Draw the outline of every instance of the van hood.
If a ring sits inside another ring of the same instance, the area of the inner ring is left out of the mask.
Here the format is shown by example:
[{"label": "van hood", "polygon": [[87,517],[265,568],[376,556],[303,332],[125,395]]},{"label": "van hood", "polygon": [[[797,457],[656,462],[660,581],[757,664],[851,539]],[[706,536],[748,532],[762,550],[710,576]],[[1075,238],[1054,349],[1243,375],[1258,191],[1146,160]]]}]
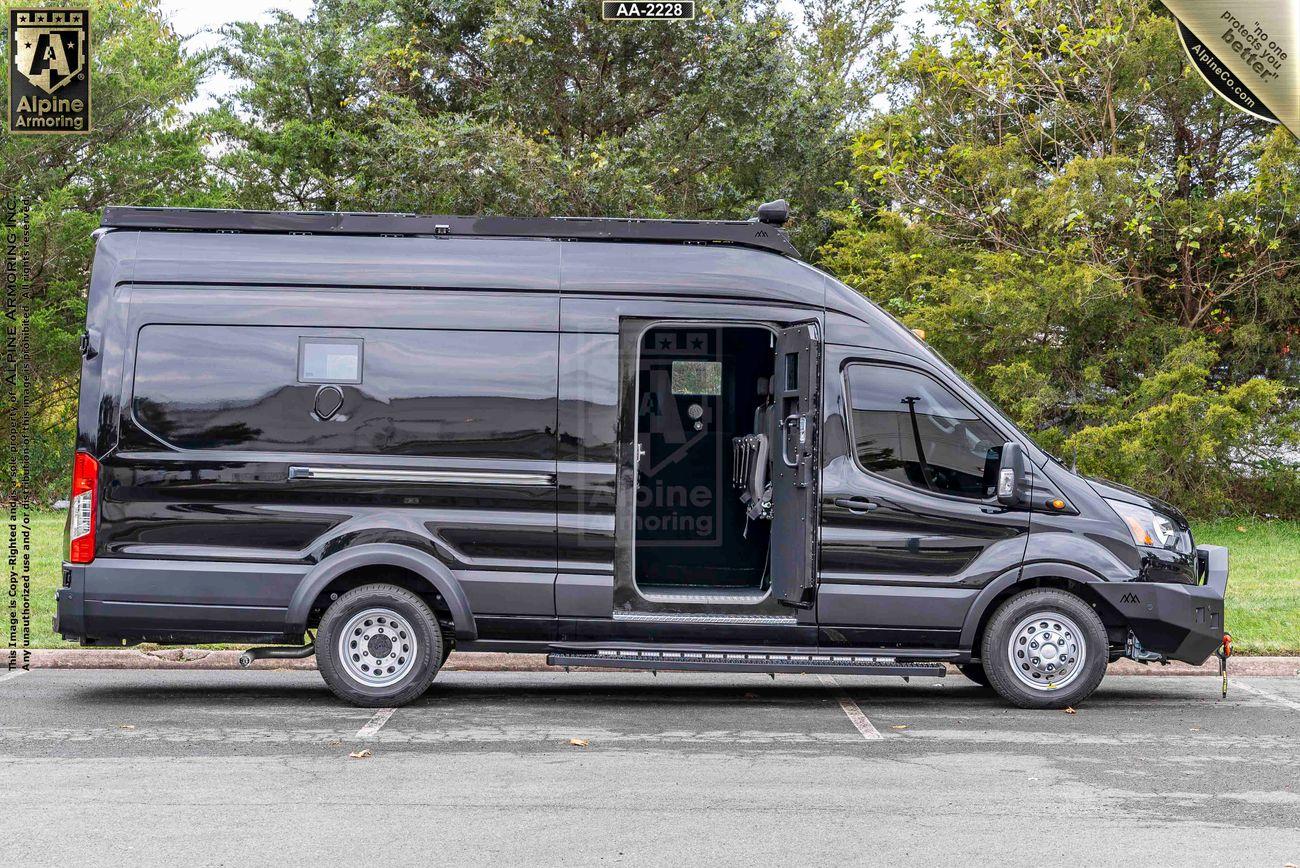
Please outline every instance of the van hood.
[{"label": "van hood", "polygon": [[1122,484],[1096,477],[1085,477],[1090,486],[1102,497],[1153,509],[1174,519],[1183,527],[1187,526],[1187,519],[1177,507],[1159,498],[1145,494]]}]

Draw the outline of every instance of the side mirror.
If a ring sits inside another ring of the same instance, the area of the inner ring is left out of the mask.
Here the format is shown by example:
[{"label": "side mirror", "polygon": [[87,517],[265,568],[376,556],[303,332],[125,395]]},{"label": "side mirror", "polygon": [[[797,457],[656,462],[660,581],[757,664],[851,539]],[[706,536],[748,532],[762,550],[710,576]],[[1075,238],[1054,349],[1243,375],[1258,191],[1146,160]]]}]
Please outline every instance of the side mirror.
[{"label": "side mirror", "polygon": [[997,499],[1002,505],[1013,506],[1020,503],[1020,489],[1026,478],[1024,453],[1021,444],[1013,442],[1006,442],[1002,449],[997,482]]}]

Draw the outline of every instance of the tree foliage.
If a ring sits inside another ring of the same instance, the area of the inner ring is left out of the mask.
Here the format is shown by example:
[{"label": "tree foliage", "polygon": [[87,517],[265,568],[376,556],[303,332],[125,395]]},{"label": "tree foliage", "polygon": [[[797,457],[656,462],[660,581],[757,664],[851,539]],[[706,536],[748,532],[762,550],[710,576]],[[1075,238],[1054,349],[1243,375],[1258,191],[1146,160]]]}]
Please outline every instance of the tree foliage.
[{"label": "tree foliage", "polygon": [[[1210,92],[1186,63],[1172,19],[1154,4],[1127,0],[939,0],[937,29],[899,55],[889,70],[892,109],[871,120],[854,141],[856,205],[838,214],[841,228],[822,250],[823,264],[914,326],[925,327],[933,344],[1052,449],[1077,456],[1081,467],[1159,493],[1200,513],[1231,508],[1300,513],[1296,475],[1298,371],[1291,355],[1300,334],[1300,185],[1300,152],[1291,134],[1236,111]],[[870,206],[884,196],[888,209]]]},{"label": "tree foliage", "polygon": [[[1239,509],[1300,515],[1297,463],[1300,315],[1300,151],[1290,134],[1231,109],[1189,69],[1172,20],[1154,0],[935,0],[932,28],[896,37],[897,0],[803,0],[793,21],[780,0],[706,0],[693,24],[601,22],[595,0],[319,0],[303,20],[286,13],[230,26],[214,53],[189,51],[152,0],[94,0],[94,131],[90,136],[0,137],[0,192],[19,191],[30,207],[37,474],[51,498],[66,482],[87,278],[99,211],[108,203],[300,209],[735,218],[777,194],[791,199],[799,249],[912,325],[1046,445],[1082,467],[1162,495],[1200,514]],[[218,71],[237,83],[216,107],[196,115],[185,109],[204,76]]]},{"label": "tree foliage", "polygon": [[[763,199],[785,194],[804,216],[818,215],[847,173],[851,123],[873,91],[877,55],[889,30],[896,0],[810,0],[799,28],[770,0],[721,0],[704,4],[693,24],[601,22],[598,4],[582,0],[525,0],[508,4],[487,0],[320,0],[306,21],[282,13],[270,25],[240,24],[230,28],[220,62],[244,83],[211,118],[227,150],[220,166],[250,206],[448,212],[710,218],[749,214]],[[826,225],[807,218],[797,237],[809,250],[825,237]]]},{"label": "tree foliage", "polygon": [[[92,231],[98,226],[101,209],[107,204],[202,205],[222,201],[210,177],[203,148],[207,139],[200,121],[182,116],[181,106],[194,95],[204,70],[204,58],[187,52],[153,0],[130,2],[97,1],[77,5],[91,8],[93,129],[89,135],[0,135],[0,195],[16,194],[26,210],[28,249],[27,277],[32,299],[29,330],[32,349],[29,408],[35,424],[32,476],[42,497],[65,496],[62,482],[69,471],[75,431],[75,403],[80,365],[78,341],[85,324],[85,292],[93,250]],[[4,500],[14,481],[0,475],[0,500]],[[11,4],[5,1],[0,11],[6,22]],[[7,67],[0,85],[7,94]]]}]

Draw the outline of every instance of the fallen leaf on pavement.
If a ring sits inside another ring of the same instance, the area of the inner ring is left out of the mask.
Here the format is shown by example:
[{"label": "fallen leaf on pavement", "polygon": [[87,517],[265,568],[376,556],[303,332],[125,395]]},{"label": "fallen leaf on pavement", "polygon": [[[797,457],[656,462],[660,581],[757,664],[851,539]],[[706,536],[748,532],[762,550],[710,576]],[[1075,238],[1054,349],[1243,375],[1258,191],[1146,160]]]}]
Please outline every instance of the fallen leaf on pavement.
[{"label": "fallen leaf on pavement", "polygon": [[1068,707],[1063,710],[1063,712],[1072,715],[1077,713],[1073,707]]},{"label": "fallen leaf on pavement", "polygon": [[327,742],[327,746],[332,747],[336,747],[341,746],[342,742],[341,740],[335,739]]},{"label": "fallen leaf on pavement", "polygon": [[372,757],[372,752],[368,749],[362,749],[362,750],[353,752],[349,754],[349,757],[355,759],[363,759]]},{"label": "fallen leaf on pavement", "polygon": [[587,747],[589,743],[586,739],[571,738],[568,743],[573,746]]},{"label": "fallen leaf on pavement", "polygon": [[125,730],[135,730],[137,726],[128,724],[121,724],[118,728]]},{"label": "fallen leaf on pavement", "polygon": [[909,725],[894,725],[890,728],[892,728],[896,730],[900,730],[907,729]]}]

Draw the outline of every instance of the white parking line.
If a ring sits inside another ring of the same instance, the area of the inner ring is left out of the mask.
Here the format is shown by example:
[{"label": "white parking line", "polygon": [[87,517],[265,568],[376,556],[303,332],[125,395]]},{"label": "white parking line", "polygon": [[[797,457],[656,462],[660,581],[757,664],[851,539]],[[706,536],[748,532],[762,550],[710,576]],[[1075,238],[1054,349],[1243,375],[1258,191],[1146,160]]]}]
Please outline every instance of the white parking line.
[{"label": "white parking line", "polygon": [[384,708],[377,711],[365,725],[357,732],[355,737],[359,739],[369,739],[374,738],[395,712],[397,708]]},{"label": "white parking line", "polygon": [[21,669],[10,671],[0,675],[0,683],[11,680],[23,675],[28,674],[29,670]]},{"label": "white parking line", "polygon": [[881,740],[882,736],[855,702],[831,675],[819,675],[819,680],[823,685],[835,689],[840,706],[850,721],[865,740]]},{"label": "white parking line", "polygon": [[1266,690],[1244,683],[1240,678],[1232,682],[1229,689],[1240,689],[1295,711],[1300,711],[1300,702],[1292,700],[1271,691]]}]

